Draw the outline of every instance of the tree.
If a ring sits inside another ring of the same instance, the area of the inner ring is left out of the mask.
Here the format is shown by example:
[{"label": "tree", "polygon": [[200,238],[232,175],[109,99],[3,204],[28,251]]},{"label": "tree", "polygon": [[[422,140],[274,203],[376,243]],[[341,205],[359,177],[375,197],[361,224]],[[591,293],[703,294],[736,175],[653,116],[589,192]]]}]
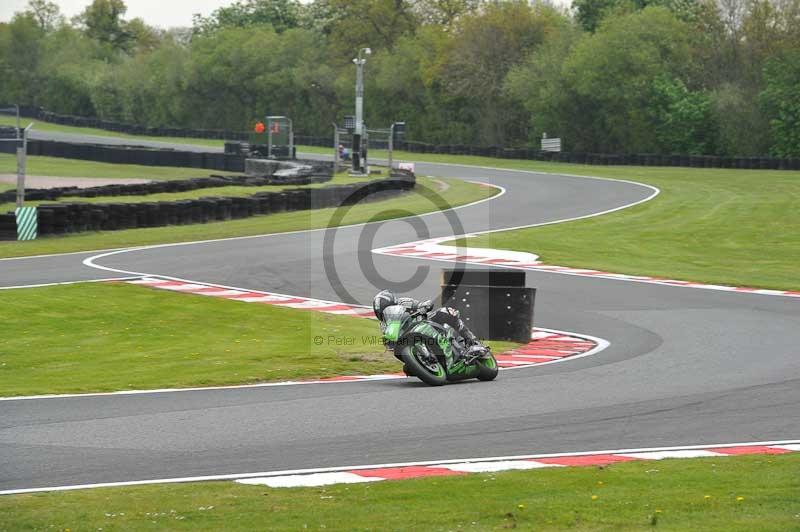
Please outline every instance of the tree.
[{"label": "tree", "polygon": [[122,18],[127,11],[127,7],[123,0],[94,0],[78,17],[77,21],[83,25],[87,36],[109,46],[113,50],[129,52],[133,44],[133,36]]},{"label": "tree", "polygon": [[575,12],[575,18],[584,30],[591,32],[595,32],[604,18],[611,16],[619,16],[639,10],[649,6],[659,6],[667,8],[680,20],[687,22],[695,22],[702,10],[702,4],[697,0],[574,0],[572,5]]},{"label": "tree", "polygon": [[452,29],[463,16],[476,13],[481,3],[481,0],[418,0],[413,4],[413,9],[419,21],[425,24],[439,26],[448,31]]},{"label": "tree", "polygon": [[5,40],[3,65],[5,72],[0,73],[3,77],[4,92],[9,101],[21,104],[32,104],[36,102],[38,94],[41,89],[40,65],[42,57],[42,43],[45,35],[34,16],[30,13],[17,13],[7,27],[7,35]]},{"label": "tree", "polygon": [[769,118],[773,139],[772,154],[779,157],[800,157],[800,49],[794,49],[787,52],[767,62],[764,73],[767,86],[761,95],[761,100]]},{"label": "tree", "polygon": [[626,6],[633,7],[628,0],[574,0],[572,5],[575,12],[575,18],[582,28],[588,32],[594,32],[599,27],[600,23],[606,16],[609,12]]},{"label": "tree", "polygon": [[655,79],[652,86],[653,96],[652,110],[655,121],[655,135],[661,152],[682,154],[703,155],[714,153],[716,141],[718,137],[714,117],[711,97],[707,91],[689,91],[681,80],[663,74]]},{"label": "tree", "polygon": [[548,35],[555,33],[568,24],[567,19],[553,8],[543,4],[533,6],[521,1],[488,4],[481,12],[464,17],[450,45],[443,69],[444,88],[454,95],[465,98],[474,118],[477,137],[483,143],[503,145],[511,138],[526,138],[527,119],[518,108],[510,104],[504,90],[505,81],[509,71],[534,49],[543,43]]},{"label": "tree", "polygon": [[735,83],[723,83],[712,91],[713,121],[718,127],[718,138],[716,142],[716,154],[728,156],[759,156],[769,152],[770,144],[770,131],[768,119],[751,93]]},{"label": "tree", "polygon": [[42,59],[38,69],[41,77],[40,88],[37,103],[47,109],[60,113],[87,116],[98,116],[92,102],[92,91],[98,69],[104,64],[103,58],[105,53],[104,45],[88,37],[82,32],[68,25],[63,25],[42,41]]},{"label": "tree", "polygon": [[228,6],[217,9],[208,17],[195,15],[193,23],[195,33],[203,33],[212,32],[220,29],[233,27],[244,28],[262,25],[271,25],[276,32],[280,33],[288,29],[298,27],[299,23],[300,4],[295,0],[240,0]]},{"label": "tree", "polygon": [[688,27],[663,7],[648,7],[641,11],[604,21],[596,33],[584,37],[575,46],[563,66],[562,74],[570,95],[581,107],[581,114],[570,117],[571,121],[560,123],[560,130],[568,132],[566,137],[572,148],[580,151],[619,152],[659,152],[661,147],[656,135],[656,124],[651,110],[656,96],[653,91],[654,79],[664,75],[678,79],[685,79],[691,55]]},{"label": "tree", "polygon": [[505,85],[505,91],[515,104],[524,107],[529,114],[530,127],[527,139],[532,146],[539,147],[539,141],[544,133],[554,136],[564,135],[569,137],[570,146],[575,146],[572,131],[567,129],[566,125],[581,121],[588,110],[583,110],[583,102],[566,82],[563,72],[564,65],[580,35],[579,29],[568,25],[562,31],[548,39],[542,46],[531,53],[520,63],[513,68],[507,77]]},{"label": "tree", "polygon": [[45,0],[29,0],[28,4],[28,8],[25,13],[31,14],[43,31],[48,32],[52,31],[58,26],[65,22],[58,5],[52,2]]},{"label": "tree", "polygon": [[330,25],[329,41],[333,54],[343,62],[349,63],[359,48],[370,47],[374,50],[391,50],[402,35],[413,34],[417,27],[418,22],[413,11],[411,3],[406,0],[326,0],[332,17]]},{"label": "tree", "polygon": [[148,51],[154,50],[160,42],[161,38],[160,31],[146,24],[142,18],[135,18],[125,23],[125,31],[129,34],[137,52]]}]

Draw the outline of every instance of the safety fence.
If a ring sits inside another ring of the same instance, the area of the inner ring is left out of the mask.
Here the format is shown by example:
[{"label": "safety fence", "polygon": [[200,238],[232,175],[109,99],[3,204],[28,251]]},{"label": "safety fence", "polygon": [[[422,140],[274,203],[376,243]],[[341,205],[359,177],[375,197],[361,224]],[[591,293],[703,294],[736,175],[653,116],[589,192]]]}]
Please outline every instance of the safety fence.
[{"label": "safety fence", "polygon": [[[463,155],[495,158],[610,166],[615,165],[714,168],[796,170],[800,170],[800,158],[789,159],[766,157],[729,157],[705,155],[626,154],[613,154],[574,152],[552,152],[529,148],[506,148],[495,146],[484,147],[464,145],[439,145],[410,141],[396,141],[393,149],[414,153],[446,155]],[[295,143],[299,146],[309,146],[332,147],[334,141],[330,138],[295,135]],[[370,149],[385,149],[385,144],[371,141]]]},{"label": "safety fence", "polygon": [[[353,184],[329,186],[318,188],[303,188],[284,190],[280,192],[260,192],[248,197],[208,197],[171,201],[124,203],[66,203],[44,204],[38,206],[38,231],[40,235],[59,235],[89,231],[103,231],[205,223],[238,219],[259,215],[336,207],[383,199],[411,190],[416,185],[415,175],[408,173],[402,173],[388,178]],[[16,221],[13,214],[0,215],[0,239],[12,240],[17,238]]]},{"label": "safety fence", "polygon": [[[27,154],[31,156],[43,156],[84,160],[116,164],[127,164],[156,166],[198,168],[222,171],[244,172],[244,156],[212,152],[201,152],[131,146],[74,143],[46,140],[29,140]],[[0,152],[13,153],[16,148],[12,143],[0,144]]]},{"label": "safety fence", "polygon": [[178,137],[244,141],[249,138],[249,133],[236,131],[166,127],[151,127],[114,121],[91,117],[86,117],[54,113],[38,107],[30,106],[19,106],[21,117],[40,120],[55,124],[76,127],[91,128],[133,135],[159,137]]},{"label": "safety fence", "polygon": [[[736,157],[704,155],[658,154],[618,154],[575,152],[549,152],[531,148],[509,148],[497,146],[476,146],[457,144],[433,144],[397,139],[394,149],[414,153],[453,155],[467,155],[496,158],[531,160],[596,165],[672,166],[681,167],[756,169],[800,170],[800,158],[787,159],[767,157]],[[160,137],[189,137],[238,141],[247,141],[251,133],[226,130],[215,130],[180,128],[154,128],[93,118],[58,114],[36,107],[20,106],[20,115],[62,125],[97,128],[122,133]],[[295,146],[333,147],[333,137],[304,135],[295,133]],[[386,149],[386,141],[370,140],[371,149]]]},{"label": "safety fence", "polygon": [[[306,185],[326,182],[332,180],[332,169],[322,166],[313,167],[309,175],[278,179],[270,177],[220,176],[164,181],[157,181],[133,184],[113,184],[87,188],[69,187],[62,187],[43,189],[26,189],[25,194],[26,201],[53,201],[63,198],[83,198],[129,196],[143,196],[166,193],[177,193],[202,189],[219,188],[232,186],[245,187],[253,187],[291,185]],[[16,189],[0,193],[0,204],[15,202],[17,193]]]}]

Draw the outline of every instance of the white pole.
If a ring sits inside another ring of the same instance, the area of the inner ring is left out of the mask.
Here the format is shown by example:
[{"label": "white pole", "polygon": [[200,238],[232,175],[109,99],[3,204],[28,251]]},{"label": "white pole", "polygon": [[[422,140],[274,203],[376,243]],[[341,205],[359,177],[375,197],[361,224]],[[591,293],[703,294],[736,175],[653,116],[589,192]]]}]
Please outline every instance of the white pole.
[{"label": "white pole", "polygon": [[17,157],[17,207],[24,207],[26,167],[27,149],[27,137],[28,131],[35,125],[32,123],[21,132],[22,136],[22,146],[18,146],[16,151]]},{"label": "white pole", "polygon": [[333,144],[334,150],[334,172],[338,172],[340,163],[339,151],[338,146],[339,148],[339,130],[337,124],[333,122],[334,134],[334,140]]},{"label": "white pole", "polygon": [[392,124],[390,128],[390,133],[388,145],[388,158],[389,176],[391,177],[393,166],[393,139],[394,135],[395,123]]}]

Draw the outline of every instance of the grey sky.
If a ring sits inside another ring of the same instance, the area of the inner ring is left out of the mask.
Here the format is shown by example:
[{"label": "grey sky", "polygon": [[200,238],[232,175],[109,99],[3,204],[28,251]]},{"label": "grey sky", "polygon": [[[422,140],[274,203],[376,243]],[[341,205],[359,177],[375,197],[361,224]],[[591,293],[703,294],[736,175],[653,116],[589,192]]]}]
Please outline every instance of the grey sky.
[{"label": "grey sky", "polygon": [[[193,13],[207,15],[217,8],[222,6],[231,4],[234,0],[125,0],[129,10],[124,18],[129,19],[139,17],[145,20],[148,24],[164,28],[179,26],[190,26]],[[24,10],[29,0],[0,0],[0,21],[9,21],[15,12]],[[54,0],[59,5],[63,14],[69,17],[80,13],[92,0]]]}]

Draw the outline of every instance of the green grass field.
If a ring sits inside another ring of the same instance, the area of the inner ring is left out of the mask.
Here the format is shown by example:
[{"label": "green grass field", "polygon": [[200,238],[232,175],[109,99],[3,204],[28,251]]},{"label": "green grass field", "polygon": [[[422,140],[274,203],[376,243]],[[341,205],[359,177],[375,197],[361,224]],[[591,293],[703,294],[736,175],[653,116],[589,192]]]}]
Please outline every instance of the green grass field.
[{"label": "green grass field", "polygon": [[638,531],[642,530],[691,531],[787,531],[800,529],[800,455],[707,458],[623,463],[601,468],[587,467],[508,472],[308,488],[276,489],[217,482],[94,489],[68,492],[6,496],[0,498],[0,529],[15,530],[353,530],[393,531],[520,530]]},{"label": "green grass field", "polygon": [[[324,209],[288,212],[215,223],[75,234],[62,237],[49,237],[27,242],[0,242],[0,258],[103,249],[235,237],[328,227],[338,209]],[[390,219],[409,212],[419,214],[440,210],[439,206],[418,192],[411,192],[391,199],[361,204],[349,209],[337,225],[343,225]],[[448,205],[458,206],[495,195],[497,190],[454,179],[435,180],[424,178],[417,178],[417,188],[438,191],[442,182],[450,186],[439,194]]]},{"label": "green grass field", "polygon": [[800,289],[797,263],[800,257],[800,173],[796,172],[665,168],[623,168],[598,167],[589,169],[567,166],[559,170],[565,173],[577,173],[631,179],[660,187],[661,194],[649,202],[629,209],[595,218],[543,227],[495,233],[465,240],[468,245],[535,252],[547,264],[583,267],[619,273],[642,274],[719,284],[784,289]]},{"label": "green grass field", "polygon": [[[361,375],[402,371],[401,366],[391,354],[384,351],[377,322],[373,320],[164,291],[120,283],[86,283],[84,284],[0,291],[0,321],[3,325],[3,347],[0,356],[0,396],[185,387],[236,384],[353,374]],[[496,353],[512,348],[518,344],[490,342]],[[324,337],[321,346],[313,341],[316,336]],[[352,337],[352,345],[337,341]]]}]

